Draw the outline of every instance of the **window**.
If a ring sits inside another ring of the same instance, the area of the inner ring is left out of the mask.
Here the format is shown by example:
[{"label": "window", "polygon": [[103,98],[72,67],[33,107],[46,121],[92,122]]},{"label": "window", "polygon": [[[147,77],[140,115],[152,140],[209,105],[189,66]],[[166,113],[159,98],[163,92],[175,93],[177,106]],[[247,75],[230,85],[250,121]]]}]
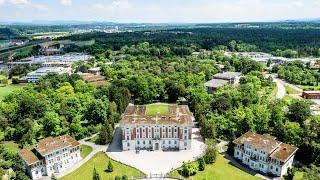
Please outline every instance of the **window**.
[{"label": "window", "polygon": [[145,141],[143,141],[143,145],[145,145]]},{"label": "window", "polygon": [[149,142],[150,146],[152,142],[151,143],[151,139]]},{"label": "window", "polygon": [[184,146],[187,146],[187,142],[184,142]]},{"label": "window", "polygon": [[130,143],[127,143],[128,148],[130,145]]},{"label": "window", "polygon": [[175,144],[177,144],[177,141],[175,141]]},{"label": "window", "polygon": [[278,172],[278,168],[276,168],[276,172]]},{"label": "window", "polygon": [[270,169],[273,169],[273,166],[271,165]]},{"label": "window", "polygon": [[140,141],[137,141],[138,146],[140,143]]},{"label": "window", "polygon": [[171,143],[171,141],[169,141],[169,146]]}]

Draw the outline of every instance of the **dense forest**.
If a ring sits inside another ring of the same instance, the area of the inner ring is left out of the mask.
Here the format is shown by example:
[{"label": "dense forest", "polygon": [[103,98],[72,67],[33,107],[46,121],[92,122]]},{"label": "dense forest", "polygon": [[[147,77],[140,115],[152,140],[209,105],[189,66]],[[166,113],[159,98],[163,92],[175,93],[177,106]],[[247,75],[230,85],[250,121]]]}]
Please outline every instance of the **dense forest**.
[{"label": "dense forest", "polygon": [[[95,39],[96,43],[92,46],[84,47],[76,47],[72,50],[82,51],[86,51],[90,53],[100,53],[106,49],[118,50],[125,45],[129,46],[144,42],[149,42],[156,46],[162,46],[162,45],[179,48],[193,45],[198,49],[206,49],[210,50],[216,48],[220,45],[227,47],[231,50],[238,51],[258,51],[269,52],[278,55],[287,54],[280,52],[288,50],[295,51],[298,53],[292,55],[293,57],[314,56],[320,56],[320,31],[316,29],[287,29],[267,28],[263,29],[235,28],[199,28],[197,29],[179,29],[164,31],[138,32],[109,34],[97,32],[72,36],[67,38],[73,40],[86,40]],[[233,44],[235,40],[237,44]]]}]

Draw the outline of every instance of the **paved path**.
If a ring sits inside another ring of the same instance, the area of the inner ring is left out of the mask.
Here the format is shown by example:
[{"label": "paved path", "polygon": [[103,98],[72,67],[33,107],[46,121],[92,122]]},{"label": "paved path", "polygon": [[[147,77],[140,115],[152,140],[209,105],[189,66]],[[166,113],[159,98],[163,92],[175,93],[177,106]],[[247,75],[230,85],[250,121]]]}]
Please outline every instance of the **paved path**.
[{"label": "paved path", "polygon": [[58,178],[60,178],[72,172],[81,166],[94,156],[96,154],[101,151],[105,151],[106,150],[108,146],[106,145],[97,145],[86,140],[90,139],[95,136],[98,134],[96,134],[91,137],[80,140],[79,142],[82,146],[82,144],[87,145],[92,147],[93,149],[91,153],[83,159],[78,162],[68,169],[65,171],[54,175]]}]

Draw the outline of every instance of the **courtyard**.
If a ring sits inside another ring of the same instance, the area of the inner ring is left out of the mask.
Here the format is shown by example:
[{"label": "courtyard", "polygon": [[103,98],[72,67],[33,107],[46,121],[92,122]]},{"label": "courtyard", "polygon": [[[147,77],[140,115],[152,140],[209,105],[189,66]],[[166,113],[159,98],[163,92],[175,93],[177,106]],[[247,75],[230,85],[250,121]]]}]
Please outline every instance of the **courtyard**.
[{"label": "courtyard", "polygon": [[118,127],[115,134],[112,142],[107,149],[106,154],[111,158],[115,160],[131,166],[140,170],[148,176],[153,175],[164,175],[173,170],[181,166],[184,161],[193,161],[200,157],[203,152],[205,146],[203,140],[201,136],[198,128],[192,128],[192,141],[190,150],[174,151],[149,151],[143,150],[138,152],[134,151],[122,151],[121,140],[121,131]]}]

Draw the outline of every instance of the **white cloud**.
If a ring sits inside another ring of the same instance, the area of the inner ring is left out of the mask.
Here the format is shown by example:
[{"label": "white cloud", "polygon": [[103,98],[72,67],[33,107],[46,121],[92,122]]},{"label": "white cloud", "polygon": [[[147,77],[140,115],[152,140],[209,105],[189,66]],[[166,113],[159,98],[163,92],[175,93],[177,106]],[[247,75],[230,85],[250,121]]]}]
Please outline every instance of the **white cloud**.
[{"label": "white cloud", "polygon": [[91,6],[94,8],[95,8],[103,10],[113,10],[128,9],[132,7],[132,4],[128,3],[130,2],[126,0],[116,0],[111,3],[112,4],[108,3],[107,5],[100,3],[96,3]]},{"label": "white cloud", "polygon": [[10,0],[11,3],[15,5],[24,5],[30,3],[28,0]]},{"label": "white cloud", "polygon": [[303,7],[304,5],[304,3],[300,1],[294,1],[293,0],[292,5],[298,7]]},{"label": "white cloud", "polygon": [[320,6],[320,0],[314,0],[314,4],[318,6]]},{"label": "white cloud", "polygon": [[60,3],[65,6],[70,6],[72,4],[72,0],[60,0]]},{"label": "white cloud", "polygon": [[3,3],[4,5],[5,0],[0,0],[0,7]]}]

